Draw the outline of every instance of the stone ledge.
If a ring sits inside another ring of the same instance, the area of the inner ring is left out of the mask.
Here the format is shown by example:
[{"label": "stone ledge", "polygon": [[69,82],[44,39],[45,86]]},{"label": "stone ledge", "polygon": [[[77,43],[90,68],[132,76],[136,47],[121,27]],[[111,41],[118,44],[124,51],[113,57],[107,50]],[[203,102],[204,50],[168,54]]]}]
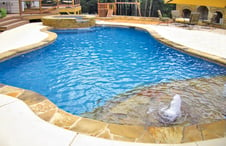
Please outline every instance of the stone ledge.
[{"label": "stone ledge", "polygon": [[32,91],[22,89],[2,84],[1,83],[0,90],[0,94],[3,94],[17,98],[23,101],[31,108],[34,113],[42,119],[53,124],[63,128],[88,135],[107,139],[125,141],[133,142],[150,143],[163,143],[174,144],[192,142],[211,139],[226,137],[226,120],[220,120],[212,123],[186,126],[162,127],[145,127],[133,125],[125,125],[111,124],[95,120],[85,118],[73,115],[66,112],[60,109],[54,104],[43,96],[39,94]]}]

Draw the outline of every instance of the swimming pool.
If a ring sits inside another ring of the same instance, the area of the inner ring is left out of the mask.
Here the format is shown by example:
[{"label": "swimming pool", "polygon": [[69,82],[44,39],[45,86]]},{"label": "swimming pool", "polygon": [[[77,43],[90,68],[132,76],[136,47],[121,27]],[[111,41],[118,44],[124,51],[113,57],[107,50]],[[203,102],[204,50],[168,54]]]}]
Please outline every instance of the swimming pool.
[{"label": "swimming pool", "polygon": [[0,64],[0,82],[11,85],[35,91],[47,97],[59,107],[69,112],[77,115],[94,110],[96,108],[103,105],[114,96],[121,94],[138,87],[147,86],[175,80],[181,80],[221,75],[226,75],[226,69],[220,66],[179,52],[173,49],[163,45],[151,37],[147,32],[130,28],[100,27],[72,30],[54,30],[58,35],[56,42],[43,48],[8,60]]}]

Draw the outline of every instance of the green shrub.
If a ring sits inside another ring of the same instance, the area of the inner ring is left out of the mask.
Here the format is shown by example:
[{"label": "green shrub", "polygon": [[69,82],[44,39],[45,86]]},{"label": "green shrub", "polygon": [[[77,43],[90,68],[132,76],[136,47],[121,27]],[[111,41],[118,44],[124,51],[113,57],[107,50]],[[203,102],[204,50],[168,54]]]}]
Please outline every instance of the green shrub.
[{"label": "green shrub", "polygon": [[6,9],[4,8],[0,8],[0,18],[6,17],[7,13]]}]

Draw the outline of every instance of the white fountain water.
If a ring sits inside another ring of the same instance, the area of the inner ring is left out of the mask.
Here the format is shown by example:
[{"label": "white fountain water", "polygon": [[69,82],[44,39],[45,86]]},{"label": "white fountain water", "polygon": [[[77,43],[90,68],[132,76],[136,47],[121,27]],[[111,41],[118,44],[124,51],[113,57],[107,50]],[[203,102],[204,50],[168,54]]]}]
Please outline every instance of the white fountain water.
[{"label": "white fountain water", "polygon": [[174,122],[177,118],[181,116],[181,99],[180,95],[176,94],[173,98],[173,100],[171,102],[169,107],[160,109],[159,114],[161,118],[161,121],[165,123],[169,123]]},{"label": "white fountain water", "polygon": [[226,98],[226,84],[224,84],[223,93],[223,97]]}]

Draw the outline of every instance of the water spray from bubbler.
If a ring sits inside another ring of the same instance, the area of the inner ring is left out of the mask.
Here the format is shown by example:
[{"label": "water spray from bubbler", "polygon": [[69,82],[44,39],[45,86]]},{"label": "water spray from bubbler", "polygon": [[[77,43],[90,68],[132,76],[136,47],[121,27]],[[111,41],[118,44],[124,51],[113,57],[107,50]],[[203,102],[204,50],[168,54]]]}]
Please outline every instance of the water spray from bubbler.
[{"label": "water spray from bubbler", "polygon": [[174,124],[178,124],[185,121],[185,120],[187,116],[188,115],[184,115],[184,118],[182,119],[181,120],[182,114],[181,106],[182,102],[180,95],[176,94],[172,99],[169,105],[164,107],[162,107],[157,110],[153,109],[153,107],[150,107],[147,112],[147,114],[152,114],[153,112],[157,112],[158,118],[157,120],[162,123],[166,125]]},{"label": "water spray from bubbler", "polygon": [[180,95],[176,94],[173,98],[171,102],[170,101],[170,105],[166,108],[162,108],[158,111],[160,112],[158,113],[163,123],[171,123],[175,121],[176,121],[176,119],[181,117],[181,99]]}]

